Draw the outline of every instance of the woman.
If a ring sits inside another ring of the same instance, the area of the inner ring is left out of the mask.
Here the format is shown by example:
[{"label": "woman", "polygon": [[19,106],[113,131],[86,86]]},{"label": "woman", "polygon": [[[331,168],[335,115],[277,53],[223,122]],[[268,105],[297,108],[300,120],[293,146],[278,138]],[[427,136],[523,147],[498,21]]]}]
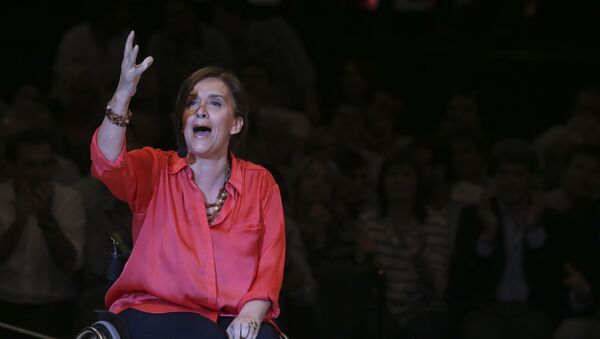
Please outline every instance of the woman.
[{"label": "woman", "polygon": [[447,225],[443,217],[431,213],[425,206],[424,187],[417,160],[411,152],[402,150],[391,154],[384,162],[380,171],[377,188],[380,201],[380,216],[365,223],[366,240],[361,244],[367,252],[371,253],[375,263],[385,276],[387,316],[383,338],[448,338],[448,323],[445,315],[442,294],[445,288],[445,275],[448,257],[447,244]]},{"label": "woman", "polygon": [[[344,201],[339,194],[340,180],[340,171],[330,157],[322,153],[309,153],[302,158],[297,167],[298,172],[293,184],[294,207],[288,215],[298,228],[306,248],[307,260],[314,275],[318,290],[318,294],[314,304],[312,314],[306,314],[307,318],[312,315],[317,333],[311,332],[312,328],[305,329],[301,328],[294,334],[299,337],[310,338],[318,337],[331,339],[344,338],[344,339],[369,337],[367,333],[372,317],[369,311],[369,292],[356,261],[355,232],[353,220],[345,218]],[[344,323],[342,327],[331,326],[332,323]],[[336,309],[333,315],[329,313],[331,309]],[[348,302],[350,295],[353,302]],[[345,305],[342,309],[338,305]]]},{"label": "woman", "polygon": [[134,215],[132,229],[134,247],[121,275],[107,293],[105,301],[110,310],[124,318],[132,338],[157,338],[276,338],[277,329],[273,321],[279,314],[278,296],[282,281],[285,247],[283,210],[278,186],[269,172],[262,167],[237,158],[230,150],[232,143],[244,130],[248,108],[244,91],[236,77],[217,68],[209,67],[198,70],[184,81],[177,98],[174,117],[179,148],[178,152],[157,150],[149,147],[129,152],[125,151],[125,127],[133,117],[128,107],[141,75],[154,61],[149,56],[140,64],[135,63],[139,47],[133,47],[134,32],[130,32],[126,42],[118,87],[107,107],[105,118],[92,140],[92,174],[105,183],[114,195],[128,203]]}]

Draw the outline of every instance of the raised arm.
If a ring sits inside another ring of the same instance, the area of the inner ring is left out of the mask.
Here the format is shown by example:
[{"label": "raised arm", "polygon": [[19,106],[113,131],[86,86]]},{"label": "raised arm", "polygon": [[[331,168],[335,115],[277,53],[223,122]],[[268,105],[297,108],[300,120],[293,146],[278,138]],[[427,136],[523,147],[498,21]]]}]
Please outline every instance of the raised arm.
[{"label": "raised arm", "polygon": [[[127,38],[124,50],[119,82],[116,90],[112,98],[109,103],[110,108],[114,114],[123,117],[127,115],[129,111],[129,104],[136,91],[139,80],[143,72],[146,71],[153,61],[152,57],[146,57],[141,64],[136,64],[136,60],[139,49],[138,45],[133,46],[134,32],[132,31]],[[103,155],[109,160],[114,161],[119,154],[122,148],[125,136],[126,128],[113,123],[105,115],[105,117],[98,131],[98,145]]]}]

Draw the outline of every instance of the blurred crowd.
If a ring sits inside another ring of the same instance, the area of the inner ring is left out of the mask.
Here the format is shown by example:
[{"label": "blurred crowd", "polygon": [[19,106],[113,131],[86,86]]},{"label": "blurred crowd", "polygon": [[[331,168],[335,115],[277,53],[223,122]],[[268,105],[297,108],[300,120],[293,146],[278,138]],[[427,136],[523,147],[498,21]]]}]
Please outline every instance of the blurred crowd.
[{"label": "blurred crowd", "polygon": [[[490,118],[489,114],[506,105],[500,93],[486,93],[492,86],[465,85],[460,79],[447,86],[440,104],[416,107],[427,94],[410,90],[393,67],[382,70],[370,55],[350,48],[322,58],[334,60],[324,80],[317,47],[363,38],[365,26],[380,43],[410,34],[478,39],[472,27],[485,27],[502,47],[528,48],[534,43],[513,37],[552,36],[561,27],[556,3],[542,0],[510,1],[495,7],[484,1],[338,1],[329,5],[287,1],[287,17],[272,2],[218,1],[167,0],[153,3],[161,17],[135,31],[142,56],[153,55],[155,63],[144,75],[131,105],[132,122],[127,131],[127,149],[150,147],[176,149],[171,113],[179,85],[188,74],[205,65],[219,65],[234,71],[247,88],[251,104],[249,135],[236,154],[270,169],[280,185],[286,212],[287,254],[279,323],[290,338],[600,338],[600,95],[600,78],[571,86],[572,90],[559,93],[562,113],[539,120],[550,122],[523,136],[519,124],[537,119],[529,117]],[[111,283],[106,273],[114,250],[126,254],[131,247],[130,209],[90,175],[89,141],[116,86],[125,38],[131,28],[132,6],[143,6],[141,1],[87,1],[86,18],[66,30],[57,46],[49,88],[24,83],[0,107],[0,320],[43,333],[67,336],[95,321],[94,309],[104,309],[103,296]],[[34,213],[40,226],[24,232],[14,230],[12,223]],[[333,10],[350,12],[344,20],[332,21],[327,32],[316,32]],[[67,226],[61,237],[51,233],[53,220]],[[499,10],[495,22],[484,22],[482,13]],[[440,108],[431,115],[417,116],[430,107]],[[502,120],[501,129],[485,122]],[[543,26],[555,29],[546,35],[540,33]],[[406,128],[417,120],[424,128]]]}]

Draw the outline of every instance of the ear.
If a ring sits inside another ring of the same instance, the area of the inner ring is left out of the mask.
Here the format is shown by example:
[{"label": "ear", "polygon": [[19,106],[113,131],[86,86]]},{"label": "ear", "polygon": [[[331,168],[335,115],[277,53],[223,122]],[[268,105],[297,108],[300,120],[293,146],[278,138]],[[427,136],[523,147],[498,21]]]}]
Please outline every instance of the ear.
[{"label": "ear", "polygon": [[244,121],[242,117],[236,117],[234,120],[230,133],[232,135],[237,134],[241,131],[244,124]]}]

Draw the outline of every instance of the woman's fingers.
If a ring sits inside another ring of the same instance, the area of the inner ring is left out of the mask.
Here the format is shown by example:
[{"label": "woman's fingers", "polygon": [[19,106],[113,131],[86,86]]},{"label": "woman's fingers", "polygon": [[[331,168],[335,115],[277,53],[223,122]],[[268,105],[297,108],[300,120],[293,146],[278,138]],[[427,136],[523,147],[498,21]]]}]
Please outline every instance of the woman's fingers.
[{"label": "woman's fingers", "polygon": [[250,327],[247,322],[243,322],[240,327],[240,338],[247,339],[252,337],[249,336],[251,328]]},{"label": "woman's fingers", "polygon": [[247,339],[255,339],[257,337],[258,333],[258,329],[253,327],[250,327]]},{"label": "woman's fingers", "polygon": [[129,63],[131,59],[130,57],[132,48],[133,40],[135,35],[134,31],[131,31],[128,36],[125,43],[123,54],[123,66]]},{"label": "woman's fingers", "polygon": [[232,323],[233,324],[230,324],[226,331],[229,338],[230,339],[239,339],[239,328],[236,324]]},{"label": "woman's fingers", "polygon": [[141,67],[143,70],[144,71],[152,65],[154,60],[152,56],[149,56],[145,58],[141,65]]},{"label": "woman's fingers", "polygon": [[[137,57],[139,52],[139,45],[133,45],[135,35],[134,31],[131,31],[127,38],[124,49],[122,64],[122,71],[126,72],[133,68],[139,68],[143,63],[139,65],[136,64]],[[151,60],[145,66],[144,70],[151,65]],[[148,58],[143,61],[147,62]]]},{"label": "woman's fingers", "polygon": [[229,326],[226,331],[229,338],[232,339],[256,339],[258,332],[258,328],[255,326],[251,326],[249,322],[245,321],[238,322],[234,320]]},{"label": "woman's fingers", "polygon": [[144,59],[141,64],[136,64],[137,57],[140,49],[139,45],[133,45],[133,41],[136,34],[132,30],[127,39],[125,46],[123,59],[122,64],[122,76],[124,80],[131,81],[135,81],[142,73],[148,69],[153,62],[153,58],[149,56]]},{"label": "woman's fingers", "polygon": [[137,57],[139,50],[139,45],[136,44],[133,48],[131,54],[130,58],[132,66],[136,64]]},{"label": "woman's fingers", "polygon": [[135,74],[135,76],[139,76],[140,75],[144,72],[152,65],[153,61],[153,57],[149,56],[145,58],[143,62],[138,65],[136,65],[134,70]]}]

